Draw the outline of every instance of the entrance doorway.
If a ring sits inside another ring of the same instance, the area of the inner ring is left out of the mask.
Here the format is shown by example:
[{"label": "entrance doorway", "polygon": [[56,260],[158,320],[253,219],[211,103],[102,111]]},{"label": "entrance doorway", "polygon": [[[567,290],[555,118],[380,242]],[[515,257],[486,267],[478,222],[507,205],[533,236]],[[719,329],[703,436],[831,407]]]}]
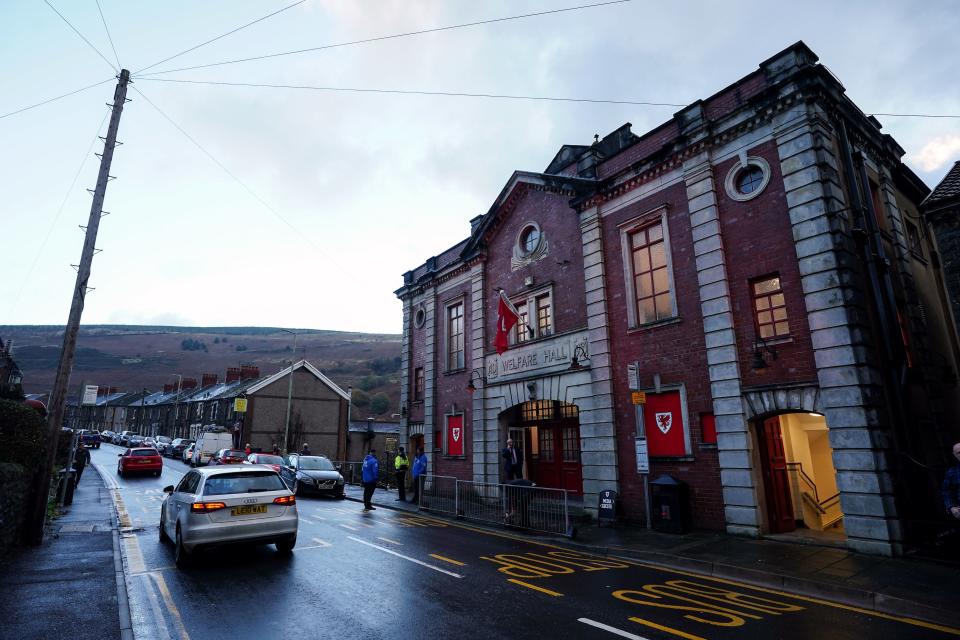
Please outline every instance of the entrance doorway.
[{"label": "entrance doorway", "polygon": [[576,495],[583,493],[582,470],[580,455],[579,411],[576,405],[547,400],[523,402],[507,434],[521,445],[524,456],[524,476],[539,486],[565,489]]},{"label": "entrance doorway", "polygon": [[758,448],[761,461],[770,533],[788,533],[800,529],[826,536],[844,537],[843,520],[826,421],[822,415],[813,413],[789,413],[766,418],[758,423]]}]

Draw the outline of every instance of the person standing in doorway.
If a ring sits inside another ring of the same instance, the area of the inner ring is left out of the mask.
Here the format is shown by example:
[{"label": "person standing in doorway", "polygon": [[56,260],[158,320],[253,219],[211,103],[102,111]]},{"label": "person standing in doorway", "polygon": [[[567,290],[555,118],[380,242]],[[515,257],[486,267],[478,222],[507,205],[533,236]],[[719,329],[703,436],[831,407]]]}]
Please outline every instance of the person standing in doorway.
[{"label": "person standing in doorway", "polygon": [[404,447],[400,447],[397,455],[394,461],[396,473],[396,480],[398,488],[398,498],[395,500],[406,500],[405,478],[409,465],[409,461],[405,451]]},{"label": "person standing in doorway", "polygon": [[375,453],[375,449],[370,449],[363,462],[362,467],[362,482],[364,490],[363,497],[364,507],[364,511],[375,510],[371,502],[377,483],[379,475],[379,465]]},{"label": "person standing in doorway", "polygon": [[423,448],[418,448],[416,456],[414,460],[412,469],[413,489],[413,496],[411,502],[415,504],[419,504],[421,477],[425,474],[427,467],[427,458],[424,452]]},{"label": "person standing in doorway", "polygon": [[514,446],[513,440],[508,438],[506,448],[503,449],[502,456],[505,461],[505,469],[507,482],[516,479],[522,479],[523,460],[522,455]]},{"label": "person standing in doorway", "polygon": [[74,467],[76,472],[75,487],[79,485],[81,477],[86,465],[90,463],[90,454],[87,448],[82,444],[80,444],[75,454]]}]

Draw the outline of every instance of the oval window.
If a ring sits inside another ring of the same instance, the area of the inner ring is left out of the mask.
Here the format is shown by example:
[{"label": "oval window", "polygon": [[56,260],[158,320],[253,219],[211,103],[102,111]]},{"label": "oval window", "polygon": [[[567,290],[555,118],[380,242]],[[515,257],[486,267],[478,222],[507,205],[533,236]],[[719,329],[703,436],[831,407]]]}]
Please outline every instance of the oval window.
[{"label": "oval window", "polygon": [[538,228],[532,225],[525,228],[521,234],[520,239],[520,248],[527,254],[531,253],[536,250],[540,243],[541,234]]},{"label": "oval window", "polygon": [[761,167],[754,165],[749,165],[738,173],[736,179],[736,188],[739,193],[743,195],[747,195],[752,194],[760,188],[764,180],[764,172]]},{"label": "oval window", "polygon": [[421,308],[415,312],[415,316],[414,318],[415,322],[415,326],[418,328],[422,327],[425,321],[425,310]]}]

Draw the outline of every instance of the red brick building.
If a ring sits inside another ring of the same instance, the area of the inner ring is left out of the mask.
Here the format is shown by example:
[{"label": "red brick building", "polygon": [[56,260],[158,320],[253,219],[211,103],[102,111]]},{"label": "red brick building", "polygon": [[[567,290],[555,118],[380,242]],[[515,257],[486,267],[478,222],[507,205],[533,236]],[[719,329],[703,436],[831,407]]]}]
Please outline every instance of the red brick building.
[{"label": "red brick building", "polygon": [[[569,489],[591,512],[604,488],[619,491],[627,520],[644,520],[645,500],[637,450],[647,446],[652,477],[667,473],[689,484],[694,525],[748,535],[800,532],[844,539],[850,547],[883,554],[900,553],[905,541],[918,541],[938,526],[937,485],[958,425],[956,334],[938,291],[943,287],[934,245],[917,208],[929,190],[900,160],[904,151],[847,97],[842,86],[801,42],[760,63],[759,69],[709,98],[695,102],[649,133],[637,136],[628,124],[589,145],[564,145],[543,173],[515,171],[486,214],[472,220],[470,237],[403,275],[404,325],[401,442],[426,446],[433,473],[492,483],[505,479],[501,451],[509,437],[522,448],[524,475],[541,485]],[[509,349],[500,356],[493,347],[500,288],[526,320],[511,332]],[[645,404],[634,404],[634,390],[646,393]]]}]

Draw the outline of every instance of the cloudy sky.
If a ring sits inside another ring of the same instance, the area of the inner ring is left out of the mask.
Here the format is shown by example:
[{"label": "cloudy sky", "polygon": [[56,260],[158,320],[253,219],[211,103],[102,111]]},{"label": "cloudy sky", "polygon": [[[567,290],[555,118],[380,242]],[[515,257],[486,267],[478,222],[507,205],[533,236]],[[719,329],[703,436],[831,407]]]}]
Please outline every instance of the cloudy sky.
[{"label": "cloudy sky", "polygon": [[[960,114],[958,83],[960,15],[954,2],[804,2],[787,13],[768,2],[638,1],[241,63],[143,77],[133,85],[206,151],[202,151],[134,90],[125,109],[105,209],[112,213],[102,223],[83,322],[286,326],[399,333],[402,309],[393,295],[404,272],[467,236],[469,219],[486,210],[514,169],[543,170],[562,143],[585,144],[629,121],[639,134],[670,118],[676,108],[186,84],[157,79],[633,100],[684,104],[709,95],[757,68],[759,62],[802,38],[843,82],[853,100],[867,112]],[[97,170],[98,132],[103,133],[112,81],[89,90],[0,120],[3,262],[0,280],[0,324],[63,324],[67,317],[77,261]],[[147,73],[585,4],[587,0],[445,0],[309,0],[273,17],[152,69]],[[5,0],[0,8],[0,115],[112,77],[112,69],[41,0]],[[295,2],[225,0],[145,2],[99,0],[121,64],[133,72]],[[879,118],[906,151],[908,164],[932,187],[960,155],[960,119]],[[113,64],[117,64],[95,0],[49,0]]]}]

